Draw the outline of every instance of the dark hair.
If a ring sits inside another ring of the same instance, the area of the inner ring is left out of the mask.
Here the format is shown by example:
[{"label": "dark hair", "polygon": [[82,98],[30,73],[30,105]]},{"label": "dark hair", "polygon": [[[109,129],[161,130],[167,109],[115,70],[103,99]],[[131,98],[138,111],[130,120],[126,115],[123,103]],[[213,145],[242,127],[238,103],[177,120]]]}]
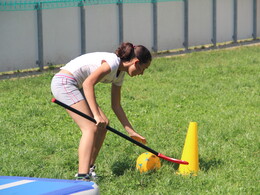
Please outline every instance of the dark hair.
[{"label": "dark hair", "polygon": [[115,53],[121,60],[122,61],[124,62],[129,61],[135,57],[134,48],[133,44],[128,42],[124,42],[126,43],[122,43],[115,52]]},{"label": "dark hair", "polygon": [[152,57],[150,51],[145,47],[143,45],[133,46],[133,44],[128,42],[125,42],[121,44],[115,52],[116,55],[124,62],[129,61],[135,57],[140,61],[140,64],[145,64],[152,61]]},{"label": "dark hair", "polygon": [[140,64],[144,64],[148,63],[152,61],[152,57],[150,52],[147,48],[142,45],[139,45],[134,47],[135,52],[135,56],[137,57],[140,62]]}]

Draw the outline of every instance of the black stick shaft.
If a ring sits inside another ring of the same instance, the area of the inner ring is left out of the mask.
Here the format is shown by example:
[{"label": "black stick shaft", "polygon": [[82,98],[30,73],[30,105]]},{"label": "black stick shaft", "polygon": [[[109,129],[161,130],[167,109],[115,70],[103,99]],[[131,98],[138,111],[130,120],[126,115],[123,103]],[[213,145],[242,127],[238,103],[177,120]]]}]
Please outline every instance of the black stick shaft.
[{"label": "black stick shaft", "polygon": [[[115,129],[107,125],[106,128],[108,130],[118,135],[131,142],[148,151],[158,156],[159,153],[143,144],[122,133]],[[53,97],[52,102],[53,102],[73,112],[93,122],[94,123],[96,123],[96,120],[89,116],[83,113],[78,110],[71,107],[59,101],[54,98]]]}]

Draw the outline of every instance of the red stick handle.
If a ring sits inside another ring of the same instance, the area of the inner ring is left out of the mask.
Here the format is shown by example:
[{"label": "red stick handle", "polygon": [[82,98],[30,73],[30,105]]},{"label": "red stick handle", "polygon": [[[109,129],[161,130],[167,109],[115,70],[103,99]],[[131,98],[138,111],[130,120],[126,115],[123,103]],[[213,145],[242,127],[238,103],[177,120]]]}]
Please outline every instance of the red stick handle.
[{"label": "red stick handle", "polygon": [[190,164],[186,161],[181,160],[172,158],[164,155],[160,153],[159,152],[158,157],[159,157],[165,160],[176,163],[181,164],[189,165],[187,164]]}]

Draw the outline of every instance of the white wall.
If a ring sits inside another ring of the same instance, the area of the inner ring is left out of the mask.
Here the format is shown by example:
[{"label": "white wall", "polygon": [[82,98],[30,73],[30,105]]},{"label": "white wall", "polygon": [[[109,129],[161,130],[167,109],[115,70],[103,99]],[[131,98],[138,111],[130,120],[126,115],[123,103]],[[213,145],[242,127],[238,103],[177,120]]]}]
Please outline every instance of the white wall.
[{"label": "white wall", "polygon": [[152,22],[153,18],[152,17],[152,4],[123,4],[123,20],[124,32],[123,37],[125,42],[126,41],[133,42],[133,44],[142,44],[149,48],[152,48],[152,34],[153,36]]},{"label": "white wall", "polygon": [[162,3],[158,4],[158,50],[169,50],[174,49],[183,48],[184,38],[184,6],[183,2],[164,2],[166,3]]},{"label": "white wall", "polygon": [[23,11],[19,12],[0,12],[0,71],[4,71],[24,69],[33,67],[37,67],[36,63],[37,57],[37,32],[36,13],[33,11]]},{"label": "white wall", "polygon": [[252,38],[253,28],[253,16],[252,12],[253,4],[253,0],[246,1],[244,0],[238,0],[238,25],[237,29],[238,33],[238,39],[248,39],[248,37]]},{"label": "white wall", "polygon": [[68,8],[58,9],[44,10],[42,11],[43,27],[43,45],[44,50],[43,52],[44,58],[44,62],[45,66],[48,63],[55,64],[66,63],[80,54],[80,48],[81,50],[80,41],[80,17],[79,8]]},{"label": "white wall", "polygon": [[260,37],[260,0],[257,0],[257,37]]},{"label": "white wall", "polygon": [[[37,13],[36,11],[12,11],[10,12],[0,11],[0,72],[22,69],[35,68],[39,66],[35,63],[38,59]],[[80,7],[73,7],[71,8],[62,8],[58,9],[42,10],[43,28],[43,49],[44,65],[53,64],[62,64],[81,54]],[[106,51],[113,52],[118,47],[119,41],[119,19],[118,6],[115,4],[108,4],[104,5],[85,6],[86,46],[86,52],[101,51]],[[164,50],[183,48],[184,36],[184,2],[181,1],[157,3],[157,28],[158,35],[157,39],[159,51]],[[133,4],[123,4],[123,41],[129,41],[135,44],[142,44],[152,51],[154,41],[153,38],[153,8],[151,3],[135,3]],[[211,40],[213,36],[213,26],[212,22],[213,0],[189,0],[189,47],[198,45],[211,44]],[[234,27],[234,4],[233,0],[217,0],[217,43],[224,42],[233,41]],[[253,28],[253,0],[238,0],[238,12],[237,39],[247,39],[252,38]],[[260,37],[260,0],[257,0],[257,36]]]},{"label": "white wall", "polygon": [[113,52],[118,46],[119,41],[118,18],[118,10],[117,5],[97,5],[93,6],[86,6],[86,12],[85,10],[86,16],[85,18],[86,22],[86,52],[100,51],[104,51]]},{"label": "white wall", "polygon": [[189,46],[194,46],[199,45],[210,44],[211,42],[213,32],[212,31],[212,1],[206,0],[190,0],[189,3]]},{"label": "white wall", "polygon": [[233,0],[218,0],[217,3],[217,42],[223,42],[232,41],[233,31],[233,23],[234,17],[233,10],[234,12],[233,5]]}]

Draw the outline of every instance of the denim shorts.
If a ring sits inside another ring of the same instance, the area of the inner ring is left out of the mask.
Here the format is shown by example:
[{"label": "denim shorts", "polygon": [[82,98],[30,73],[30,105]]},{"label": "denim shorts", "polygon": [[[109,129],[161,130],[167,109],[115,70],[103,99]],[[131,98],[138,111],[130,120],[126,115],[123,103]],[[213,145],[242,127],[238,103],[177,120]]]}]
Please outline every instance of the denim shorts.
[{"label": "denim shorts", "polygon": [[61,73],[57,73],[53,78],[51,84],[51,90],[54,97],[55,98],[60,101],[69,106],[70,106],[84,99],[85,99],[84,95],[81,89],[78,88],[78,85],[76,80],[72,75]]}]

